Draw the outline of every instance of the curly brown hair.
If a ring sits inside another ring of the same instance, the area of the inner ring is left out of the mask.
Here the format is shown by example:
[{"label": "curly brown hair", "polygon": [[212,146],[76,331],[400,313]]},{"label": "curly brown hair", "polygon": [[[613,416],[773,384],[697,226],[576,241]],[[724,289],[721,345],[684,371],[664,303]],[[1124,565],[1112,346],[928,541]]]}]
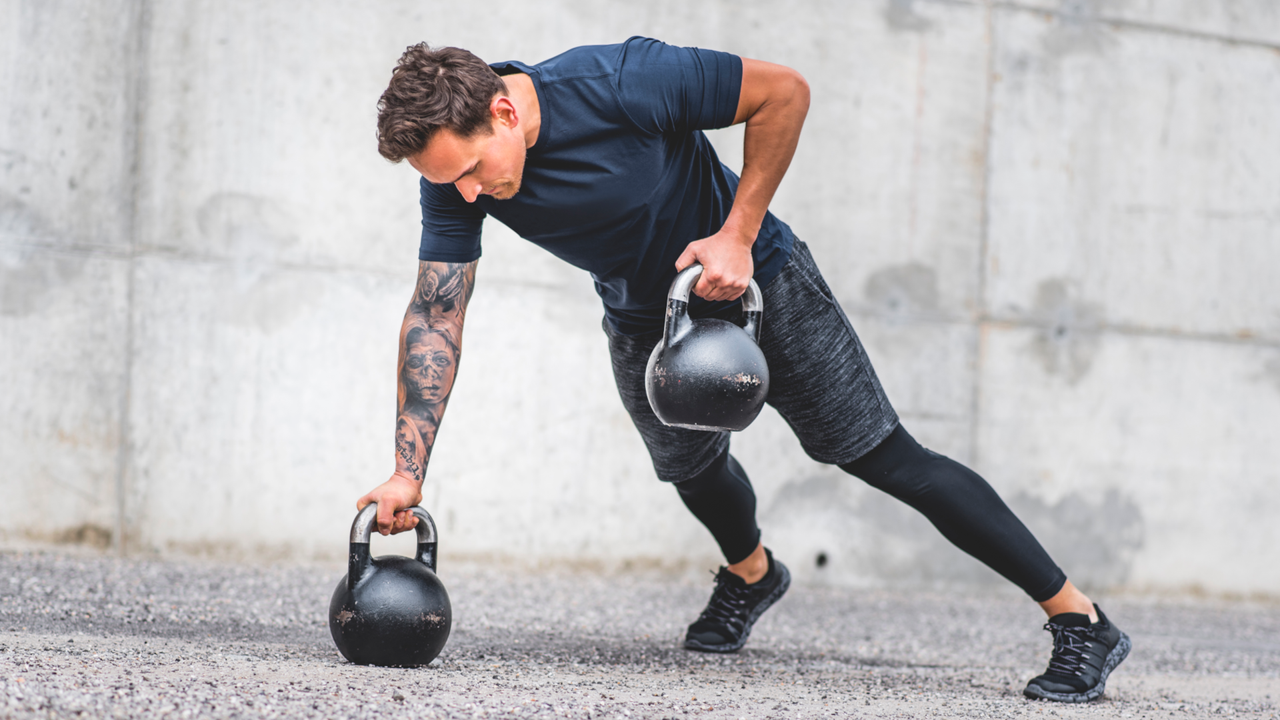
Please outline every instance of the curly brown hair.
[{"label": "curly brown hair", "polygon": [[465,138],[492,133],[489,111],[490,102],[496,94],[507,92],[504,82],[486,63],[469,51],[455,47],[430,48],[425,42],[407,48],[393,70],[390,83],[378,102],[378,151],[384,158],[397,163],[424,150],[431,137],[444,127]]}]

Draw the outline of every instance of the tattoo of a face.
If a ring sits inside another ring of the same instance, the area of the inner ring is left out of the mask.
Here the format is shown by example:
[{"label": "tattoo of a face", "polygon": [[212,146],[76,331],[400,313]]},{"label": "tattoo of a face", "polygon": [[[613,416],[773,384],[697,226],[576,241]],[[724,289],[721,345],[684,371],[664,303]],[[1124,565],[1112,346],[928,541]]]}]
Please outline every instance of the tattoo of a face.
[{"label": "tattoo of a face", "polygon": [[408,331],[405,338],[405,359],[401,380],[407,391],[407,401],[432,406],[445,402],[453,384],[459,350],[447,331],[439,328],[415,326]]},{"label": "tattoo of a face", "polygon": [[410,303],[402,328],[398,383],[399,411],[397,426],[397,467],[418,480],[422,480],[442,414],[450,396],[460,356],[460,342],[465,313],[474,285],[476,262],[462,264],[421,262],[413,299]]}]

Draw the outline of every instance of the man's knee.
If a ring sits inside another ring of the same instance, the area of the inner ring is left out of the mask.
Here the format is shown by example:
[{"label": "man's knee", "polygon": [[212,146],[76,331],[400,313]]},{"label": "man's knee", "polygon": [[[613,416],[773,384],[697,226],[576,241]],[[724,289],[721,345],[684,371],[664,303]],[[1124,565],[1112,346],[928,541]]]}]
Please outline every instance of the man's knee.
[{"label": "man's knee", "polygon": [[933,483],[948,474],[945,466],[954,463],[943,456],[932,452],[921,446],[900,424],[881,443],[857,460],[838,466],[844,471],[861,479],[870,485],[895,497],[908,502],[924,498],[933,492]]},{"label": "man's knee", "polygon": [[687,479],[673,483],[678,492],[684,497],[692,497],[700,495],[702,491],[710,485],[716,484],[726,467],[731,456],[727,447],[703,469]]},{"label": "man's knee", "polygon": [[881,442],[861,457],[851,462],[840,464],[839,468],[875,486],[877,480],[892,474],[903,467],[920,462],[928,457],[927,453],[899,423],[896,428]]},{"label": "man's knee", "polygon": [[749,496],[754,504],[754,490],[743,467],[730,453],[727,446],[707,467],[686,480],[673,483],[681,496],[686,498],[701,497],[709,494],[722,495],[726,493],[741,497]]}]

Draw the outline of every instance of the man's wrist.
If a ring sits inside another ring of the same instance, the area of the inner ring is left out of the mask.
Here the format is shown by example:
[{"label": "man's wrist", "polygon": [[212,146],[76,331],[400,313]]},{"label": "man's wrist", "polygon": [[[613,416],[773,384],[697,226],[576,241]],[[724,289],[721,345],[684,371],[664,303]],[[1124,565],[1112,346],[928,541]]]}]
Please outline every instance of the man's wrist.
[{"label": "man's wrist", "polygon": [[398,470],[392,475],[391,480],[398,480],[408,485],[416,490],[420,490],[423,483],[423,480],[411,476],[402,470]]},{"label": "man's wrist", "polygon": [[759,232],[760,223],[756,223],[753,230],[745,229],[750,226],[738,221],[731,217],[722,228],[721,232],[726,234],[742,247],[749,250],[754,244],[758,236]]}]

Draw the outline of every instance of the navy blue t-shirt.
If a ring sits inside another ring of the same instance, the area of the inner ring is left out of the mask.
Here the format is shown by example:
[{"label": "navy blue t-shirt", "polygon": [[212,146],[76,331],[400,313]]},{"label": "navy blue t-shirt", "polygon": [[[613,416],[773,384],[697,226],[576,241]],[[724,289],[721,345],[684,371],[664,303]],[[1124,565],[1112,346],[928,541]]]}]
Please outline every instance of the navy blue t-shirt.
[{"label": "navy blue t-shirt", "polygon": [[[729,126],[736,114],[742,78],[742,59],[727,53],[671,46],[638,36],[618,45],[579,47],[531,67],[513,61],[491,65],[501,75],[522,72],[531,78],[539,99],[541,122],[537,141],[528,151],[521,188],[513,198],[501,201],[485,195],[468,204],[453,186],[420,182],[423,230],[419,256],[420,260],[459,263],[479,259],[481,223],[490,214],[525,239],[591,274],[613,328],[627,335],[660,329],[676,260],[689,243],[716,233],[728,217],[739,177],[721,163],[702,130]],[[764,219],[753,250],[756,282],[764,287],[785,265],[794,243],[789,228],[769,212]],[[714,313],[736,303],[707,303],[694,296],[693,313]]]}]

